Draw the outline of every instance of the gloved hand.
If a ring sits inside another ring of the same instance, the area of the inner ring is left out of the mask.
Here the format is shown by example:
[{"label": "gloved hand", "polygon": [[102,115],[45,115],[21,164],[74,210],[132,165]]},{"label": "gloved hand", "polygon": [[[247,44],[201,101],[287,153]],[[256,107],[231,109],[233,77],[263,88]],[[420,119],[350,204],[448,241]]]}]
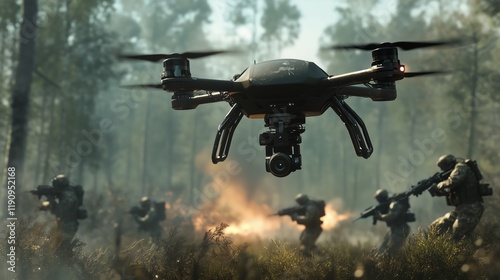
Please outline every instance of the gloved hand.
[{"label": "gloved hand", "polygon": [[43,201],[41,205],[39,206],[39,210],[44,211],[49,210],[50,208],[50,202],[48,201]]},{"label": "gloved hand", "polygon": [[444,190],[446,186],[444,181],[437,184],[437,189],[442,190]]}]

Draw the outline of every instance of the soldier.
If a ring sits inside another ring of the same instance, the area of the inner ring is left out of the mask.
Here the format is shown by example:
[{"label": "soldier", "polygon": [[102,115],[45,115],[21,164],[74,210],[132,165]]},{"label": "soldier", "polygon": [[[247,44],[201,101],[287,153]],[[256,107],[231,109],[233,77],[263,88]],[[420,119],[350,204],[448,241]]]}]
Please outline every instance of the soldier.
[{"label": "soldier", "polygon": [[398,200],[396,194],[393,198],[389,198],[388,190],[380,189],[375,192],[375,197],[379,204],[388,203],[389,199],[393,201],[385,208],[375,214],[374,218],[378,220],[386,222],[386,223],[390,230],[385,236],[383,241],[377,251],[378,254],[383,255],[392,255],[400,250],[409,234],[410,228],[407,222],[414,221],[414,215],[408,211],[410,207],[408,197]]},{"label": "soldier", "polygon": [[470,238],[473,231],[479,222],[484,210],[483,201],[479,185],[479,180],[483,177],[480,175],[476,175],[476,172],[480,174],[478,169],[476,170],[471,169],[465,161],[459,161],[452,155],[443,155],[438,159],[437,164],[442,171],[453,170],[447,179],[430,188],[431,195],[442,196],[446,196],[447,204],[451,206],[455,206],[455,209],[434,221],[428,228],[434,230],[440,235],[450,230],[453,240],[457,241],[469,236]]},{"label": "soldier", "polygon": [[58,195],[54,196],[48,196],[49,200],[43,202],[39,209],[44,211],[49,210],[52,214],[56,216],[58,228],[62,234],[63,242],[71,243],[78,229],[79,225],[78,219],[84,219],[88,216],[86,210],[79,208],[82,204],[83,200],[83,189],[79,186],[70,186],[69,180],[66,176],[61,174],[53,178],[52,183],[54,191]]},{"label": "soldier", "polygon": [[308,255],[317,248],[315,243],[322,231],[322,227],[321,226],[323,222],[319,219],[324,216],[325,212],[324,208],[325,206],[324,201],[320,201],[310,200],[308,196],[304,194],[298,194],[295,199],[295,200],[304,211],[299,211],[291,214],[291,219],[301,225],[305,225],[305,230],[301,233],[300,238],[301,250],[304,254]]},{"label": "soldier", "polygon": [[132,207],[130,211],[136,221],[139,225],[139,230],[147,231],[150,233],[151,241],[156,242],[160,240],[162,230],[160,225],[160,221],[165,219],[165,207],[163,202],[158,202],[160,203],[153,202],[150,198],[145,196],[146,197],[141,198],[139,207]]}]

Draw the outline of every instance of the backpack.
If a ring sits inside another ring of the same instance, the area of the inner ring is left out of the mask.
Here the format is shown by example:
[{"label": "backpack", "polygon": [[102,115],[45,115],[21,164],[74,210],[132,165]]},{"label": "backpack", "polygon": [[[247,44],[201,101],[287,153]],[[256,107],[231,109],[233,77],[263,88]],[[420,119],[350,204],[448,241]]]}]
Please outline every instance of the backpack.
[{"label": "backpack", "polygon": [[155,212],[156,210],[158,220],[161,221],[167,220],[166,219],[166,213],[165,202],[154,202]]},{"label": "backpack", "polygon": [[82,206],[83,204],[84,191],[82,186],[80,185],[75,185],[77,186],[72,186],[72,188],[76,195],[79,203],[79,206]]},{"label": "backpack", "polygon": [[478,182],[479,188],[479,193],[483,196],[491,196],[493,192],[492,188],[488,186],[490,185],[488,184],[483,184],[479,183],[483,178],[483,176],[480,171],[477,163],[475,160],[467,159],[463,162],[472,170]]},{"label": "backpack", "polygon": [[479,169],[476,161],[474,160],[466,159],[464,162],[473,172],[476,177],[477,180],[479,181],[483,179],[483,175],[481,173]]},{"label": "backpack", "polygon": [[321,217],[325,216],[326,215],[325,210],[325,201],[323,200],[309,200],[311,201],[316,205],[319,210],[320,216]]}]

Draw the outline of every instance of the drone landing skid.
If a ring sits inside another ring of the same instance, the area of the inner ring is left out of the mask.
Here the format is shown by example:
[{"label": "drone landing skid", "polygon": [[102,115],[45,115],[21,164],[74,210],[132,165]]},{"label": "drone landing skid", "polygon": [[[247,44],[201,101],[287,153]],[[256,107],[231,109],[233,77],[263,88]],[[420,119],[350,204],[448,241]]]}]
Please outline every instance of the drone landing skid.
[{"label": "drone landing skid", "polygon": [[367,130],[365,125],[363,121],[348,104],[343,101],[340,97],[335,96],[331,98],[331,104],[330,106],[341,119],[344,123],[348,131],[356,153],[357,155],[366,159],[370,157],[373,151],[373,147]]},{"label": "drone landing skid", "polygon": [[227,158],[229,151],[231,142],[234,132],[236,128],[243,116],[243,113],[240,108],[239,104],[234,104],[230,110],[227,114],[222,122],[219,126],[217,132],[212,153],[212,163],[216,164],[223,161]]}]

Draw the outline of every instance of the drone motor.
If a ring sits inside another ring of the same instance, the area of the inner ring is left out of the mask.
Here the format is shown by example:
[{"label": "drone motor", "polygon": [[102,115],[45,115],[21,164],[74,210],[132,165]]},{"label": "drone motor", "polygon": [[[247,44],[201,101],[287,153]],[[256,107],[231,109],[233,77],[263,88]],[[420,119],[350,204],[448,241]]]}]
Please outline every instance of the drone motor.
[{"label": "drone motor", "polygon": [[[189,60],[180,56],[176,57],[168,58],[163,61],[163,70],[161,78],[163,79],[168,78],[190,78],[191,76]],[[172,108],[176,110],[187,110],[194,109],[198,106],[196,104],[194,105],[188,102],[187,101],[194,96],[194,91],[178,91],[173,93],[172,100]]]},{"label": "drone motor", "polygon": [[376,66],[381,67],[384,71],[388,70],[392,71],[397,70],[396,75],[392,75],[385,77],[379,78],[374,80],[373,87],[380,89],[396,89],[395,80],[399,80],[404,78],[405,66],[400,64],[400,61],[398,57],[398,52],[396,47],[381,47],[383,48],[378,48],[372,51],[372,60],[371,67]]},{"label": "drone motor", "polygon": [[190,78],[191,76],[189,61],[188,59],[178,56],[180,57],[169,58],[164,60],[163,63],[163,70],[161,78],[163,79],[166,78]]}]

